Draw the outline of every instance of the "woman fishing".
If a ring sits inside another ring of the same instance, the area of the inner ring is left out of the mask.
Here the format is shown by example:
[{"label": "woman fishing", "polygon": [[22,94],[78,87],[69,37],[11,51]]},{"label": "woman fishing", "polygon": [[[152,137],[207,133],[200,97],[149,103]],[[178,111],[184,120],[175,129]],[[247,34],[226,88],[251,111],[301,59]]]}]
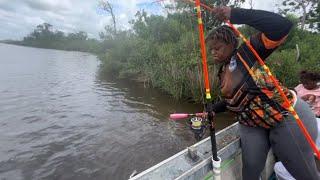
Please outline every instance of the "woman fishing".
[{"label": "woman fishing", "polygon": [[[257,59],[245,44],[238,45],[238,39],[232,29],[227,26],[222,26],[215,29],[208,34],[206,38],[206,43],[214,63],[221,65],[218,75],[221,92],[223,99],[213,105],[214,114],[228,110],[235,113],[237,119],[240,123],[240,132],[243,164],[242,175],[244,180],[258,180],[261,172],[263,170],[269,149],[272,148],[273,152],[279,159],[293,176],[298,180],[318,180],[320,179],[315,162],[312,149],[301,132],[293,116],[289,113],[286,105],[279,94],[274,85],[257,61]],[[258,33],[250,37],[250,43],[263,59],[267,58],[278,46],[284,42],[292,26],[290,21],[277,14],[260,10],[250,10],[237,8],[223,7],[213,8],[212,14],[217,18],[221,20],[229,20],[235,24],[246,24],[258,30]],[[317,127],[315,117],[308,105],[296,96],[295,92],[288,89],[282,85],[282,89],[312,137],[314,141],[317,135]]]}]

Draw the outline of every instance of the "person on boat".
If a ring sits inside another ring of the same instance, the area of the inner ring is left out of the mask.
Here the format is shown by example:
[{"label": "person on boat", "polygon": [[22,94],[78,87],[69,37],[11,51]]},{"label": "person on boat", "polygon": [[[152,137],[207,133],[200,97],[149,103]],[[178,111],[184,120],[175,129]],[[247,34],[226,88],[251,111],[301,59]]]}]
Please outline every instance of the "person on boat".
[{"label": "person on boat", "polygon": [[318,84],[320,81],[320,74],[306,71],[301,71],[300,74],[300,82],[302,83],[295,87],[295,91],[296,91],[298,96],[309,104],[315,115],[319,118],[320,116],[320,88]]},{"label": "person on boat", "polygon": [[[318,83],[320,80],[320,74],[306,71],[305,70],[300,72],[300,80],[301,84],[297,85],[294,90],[296,91],[298,97],[307,102],[310,106],[317,118],[318,132],[318,136],[316,140],[316,144],[319,150],[320,148],[320,118],[319,120],[320,112],[320,86],[319,88]],[[275,163],[274,169],[275,171],[277,176],[281,179],[294,179],[292,176],[283,165],[280,161]]]},{"label": "person on boat", "polygon": [[[269,149],[272,148],[273,152],[296,179],[301,180],[318,180],[320,179],[316,166],[312,149],[301,132],[293,116],[289,113],[285,104],[275,87],[250,50],[245,44],[238,45],[238,40],[236,35],[230,27],[223,25],[209,32],[206,38],[206,43],[209,51],[215,64],[220,64],[221,67],[217,75],[223,99],[213,105],[213,113],[218,113],[228,110],[235,113],[236,117],[240,124],[240,133],[242,153],[242,164],[243,162],[242,175],[244,180],[258,180],[264,167]],[[258,30],[259,32],[250,37],[250,42],[261,58],[266,59],[278,46],[284,42],[292,26],[291,22],[285,18],[275,13],[260,10],[224,7],[216,7],[212,12],[214,17],[223,20],[230,20],[231,23],[238,24],[246,24]],[[303,101],[292,91],[283,86],[283,90],[295,109],[311,136],[315,141],[317,134],[317,130],[316,119],[307,103]]]}]

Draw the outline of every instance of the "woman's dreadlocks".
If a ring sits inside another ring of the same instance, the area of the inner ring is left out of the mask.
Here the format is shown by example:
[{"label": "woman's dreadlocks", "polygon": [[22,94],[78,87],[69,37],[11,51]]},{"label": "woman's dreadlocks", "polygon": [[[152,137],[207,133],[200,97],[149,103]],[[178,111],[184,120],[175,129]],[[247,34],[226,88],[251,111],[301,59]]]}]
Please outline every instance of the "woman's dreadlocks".
[{"label": "woman's dreadlocks", "polygon": [[238,40],[235,34],[232,29],[228,26],[227,25],[223,25],[211,31],[210,31],[205,40],[206,44],[207,43],[210,41],[221,41],[227,44],[232,44],[234,48],[237,48],[238,46]]}]

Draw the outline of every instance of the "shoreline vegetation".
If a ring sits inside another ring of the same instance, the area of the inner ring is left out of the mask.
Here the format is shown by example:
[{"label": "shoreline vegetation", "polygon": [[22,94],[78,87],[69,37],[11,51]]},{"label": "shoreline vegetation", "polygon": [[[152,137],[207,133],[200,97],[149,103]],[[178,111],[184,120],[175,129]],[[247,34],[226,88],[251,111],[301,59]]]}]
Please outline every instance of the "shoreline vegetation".
[{"label": "shoreline vegetation", "polygon": [[[177,99],[181,99],[196,102],[201,102],[203,92],[202,88],[203,81],[201,69],[201,60],[196,19],[192,6],[184,5],[180,10],[173,13],[169,13],[166,17],[157,15],[149,15],[144,11],[138,11],[134,19],[130,21],[132,28],[127,30],[120,30],[114,31],[112,26],[106,26],[105,31],[100,33],[100,40],[88,38],[87,34],[82,31],[75,33],[66,34],[60,31],[52,31],[52,25],[46,23],[36,26],[38,27],[21,41],[0,41],[4,43],[28,46],[54,49],[80,51],[92,53],[97,55],[101,61],[102,71],[113,75],[119,78],[126,78],[141,82],[146,86],[157,88]],[[319,31],[310,31],[299,28],[299,19],[290,14],[286,16],[293,21],[295,25],[284,44],[275,52],[266,61],[277,78],[285,85],[291,88],[298,84],[298,74],[301,69],[320,72],[320,36]],[[207,32],[221,23],[215,21],[209,14],[203,13],[204,18],[205,32]],[[256,31],[247,26],[242,26],[238,29],[247,37]],[[215,79],[210,79],[214,99],[218,96],[218,88],[213,85],[217,83]],[[217,68],[210,64],[210,57],[208,57],[209,68],[210,74],[215,73]]]}]

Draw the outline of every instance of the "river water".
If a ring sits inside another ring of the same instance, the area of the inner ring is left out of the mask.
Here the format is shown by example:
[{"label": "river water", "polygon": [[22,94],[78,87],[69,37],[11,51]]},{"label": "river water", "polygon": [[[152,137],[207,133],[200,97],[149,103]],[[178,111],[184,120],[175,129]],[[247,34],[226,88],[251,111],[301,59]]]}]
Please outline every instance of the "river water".
[{"label": "river water", "polygon": [[[0,179],[122,179],[126,179],[135,169],[139,172],[161,161],[196,142],[184,121],[176,122],[170,121],[168,117],[171,112],[197,112],[201,110],[201,106],[175,101],[170,97],[154,89],[146,88],[141,84],[127,80],[115,80],[108,76],[99,73],[99,61],[95,56],[85,53],[43,49],[0,44]],[[217,129],[220,129],[232,123],[232,119],[217,117]]]}]

